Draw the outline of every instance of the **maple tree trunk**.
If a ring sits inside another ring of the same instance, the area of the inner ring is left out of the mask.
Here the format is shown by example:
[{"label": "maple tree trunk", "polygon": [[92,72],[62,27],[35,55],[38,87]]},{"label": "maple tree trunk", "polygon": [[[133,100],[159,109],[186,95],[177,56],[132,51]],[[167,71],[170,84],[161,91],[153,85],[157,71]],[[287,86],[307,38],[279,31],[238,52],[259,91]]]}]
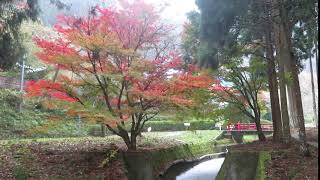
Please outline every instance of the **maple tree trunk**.
[{"label": "maple tree trunk", "polygon": [[121,136],[124,141],[128,149],[128,151],[133,151],[137,149],[136,142],[136,137],[135,135],[131,135],[130,138],[127,136],[122,137],[123,136]]},{"label": "maple tree trunk", "polygon": [[136,140],[137,134],[135,132],[131,132],[130,138],[129,135],[128,131],[124,129],[124,128],[119,125],[117,127],[118,131],[117,131],[108,125],[107,124],[107,128],[112,132],[117,135],[121,137],[125,143],[127,147],[128,152],[129,151],[133,151],[136,150],[137,146],[136,148]]},{"label": "maple tree trunk", "polygon": [[130,150],[136,150],[137,148],[137,143],[136,142],[137,136],[134,132],[134,134],[131,134],[130,140],[131,138],[130,145],[128,148]]},{"label": "maple tree trunk", "polygon": [[130,151],[135,151],[137,148],[136,140],[137,136],[135,135],[130,135],[130,137],[127,135],[120,135],[121,139],[122,138],[125,143],[127,147],[127,150]]},{"label": "maple tree trunk", "polygon": [[[276,71],[274,53],[271,38],[271,18],[268,14],[268,22],[266,25],[265,29],[266,47],[266,53],[268,69],[268,82],[270,98],[273,127],[273,141],[277,142],[281,142],[282,132],[282,127],[281,114],[279,101],[278,86],[277,75]],[[269,9],[265,11],[270,11],[270,9]]]}]

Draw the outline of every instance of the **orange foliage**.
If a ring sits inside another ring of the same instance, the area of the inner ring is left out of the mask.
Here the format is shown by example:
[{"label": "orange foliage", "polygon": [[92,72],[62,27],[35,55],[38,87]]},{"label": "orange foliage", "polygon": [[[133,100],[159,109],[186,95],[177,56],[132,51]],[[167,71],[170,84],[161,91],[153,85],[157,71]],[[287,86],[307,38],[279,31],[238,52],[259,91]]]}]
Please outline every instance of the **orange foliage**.
[{"label": "orange foliage", "polygon": [[[79,102],[84,106],[82,110],[77,106],[66,107],[70,115],[81,114],[86,117],[105,122],[110,126],[114,126],[118,123],[129,119],[134,113],[147,113],[150,109],[154,110],[167,103],[185,106],[193,104],[188,92],[198,88],[206,89],[213,83],[212,78],[205,74],[200,72],[198,68],[192,65],[187,70],[183,70],[181,56],[176,52],[164,52],[155,57],[146,59],[140,53],[149,48],[150,44],[156,45],[173,29],[171,25],[162,24],[158,12],[154,7],[139,0],[132,3],[122,0],[123,9],[97,7],[95,13],[86,18],[80,18],[60,16],[55,29],[62,37],[53,41],[35,37],[34,41],[43,50],[36,55],[44,62],[56,66],[72,73],[74,77],[66,75],[59,75],[56,82],[42,80],[28,82],[26,90],[29,97],[44,96],[72,103]],[[109,111],[113,116],[108,116],[102,113],[92,113],[86,102],[94,102],[106,105],[100,112]]]}]

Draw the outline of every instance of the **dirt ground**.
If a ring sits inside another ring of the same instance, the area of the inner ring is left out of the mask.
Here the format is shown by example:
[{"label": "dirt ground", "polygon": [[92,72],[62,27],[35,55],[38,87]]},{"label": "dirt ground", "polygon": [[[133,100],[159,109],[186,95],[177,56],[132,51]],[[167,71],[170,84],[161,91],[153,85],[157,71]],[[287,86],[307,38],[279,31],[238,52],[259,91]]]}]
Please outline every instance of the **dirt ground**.
[{"label": "dirt ground", "polygon": [[[284,180],[317,180],[319,176],[318,175],[318,148],[313,146],[309,146],[310,156],[304,157],[300,154],[299,149],[299,145],[297,141],[293,139],[291,143],[287,145],[272,142],[272,138],[268,138],[266,142],[260,142],[256,141],[252,143],[248,144],[235,145],[232,149],[236,150],[245,151],[267,151],[271,152],[271,161],[268,161],[266,168],[266,174],[267,179]],[[307,140],[314,142],[318,142],[318,129],[314,128],[306,128]]]},{"label": "dirt ground", "polygon": [[[40,141],[34,140],[25,142],[23,141],[10,141],[0,144],[0,180],[22,179],[35,180],[44,180],[48,179],[53,180],[118,180],[127,180],[125,166],[121,158],[121,153],[126,151],[126,147],[120,138],[115,138],[110,137],[102,138],[70,138]],[[141,137],[138,141],[139,151],[148,151],[157,149],[172,147],[181,144],[181,142],[175,141],[169,141],[166,139],[150,139],[144,140]]]},{"label": "dirt ground", "polygon": [[44,148],[42,144],[32,143],[27,145],[25,144],[21,145],[17,144],[6,147],[6,150],[2,149],[0,160],[0,180],[21,179],[35,180],[42,179],[92,179],[97,180],[101,179],[112,180],[125,180],[126,178],[123,164],[111,155],[110,146],[106,145],[101,146],[95,149],[90,149],[89,151],[85,151],[81,148],[77,147],[71,148],[69,147],[67,153],[65,150],[61,151],[61,149],[50,149]]},{"label": "dirt ground", "polygon": [[306,128],[306,130],[307,140],[313,142],[318,142],[318,128],[314,127],[310,128]]},{"label": "dirt ground", "polygon": [[[314,127],[306,127],[306,131],[307,141],[314,142],[318,142],[318,128]],[[298,129],[291,129],[291,134],[294,133],[298,133]]]},{"label": "dirt ground", "polygon": [[293,179],[300,180],[318,180],[318,149],[314,147],[310,146],[309,148],[311,155],[307,157],[303,157],[299,152],[299,145],[295,142],[293,142],[288,149],[284,149],[284,151],[272,152],[271,155],[271,161],[267,164],[267,168],[266,173],[268,177],[272,177],[278,180],[289,180]]},{"label": "dirt ground", "polygon": [[[109,150],[111,148],[110,143],[94,143],[89,141],[85,141],[81,143],[66,142],[54,145],[50,144],[33,142],[28,144],[13,144],[0,147],[0,179],[8,180],[18,177],[26,179],[55,179],[70,179],[71,176],[74,179],[92,179],[96,180],[100,179],[113,180],[126,180],[124,164],[113,157]],[[278,180],[285,180],[294,179],[299,180],[318,179],[318,149],[314,147],[310,146],[311,155],[308,157],[303,157],[299,152],[299,147],[296,141],[293,140],[291,144],[287,145],[273,143],[270,137],[267,141],[262,143],[257,141],[247,144],[236,145],[234,148],[238,150],[249,151],[271,151],[271,161],[268,162],[266,170],[266,176]],[[307,128],[307,137],[308,141],[318,142],[318,130],[315,128]],[[125,144],[117,143],[119,149]]]}]

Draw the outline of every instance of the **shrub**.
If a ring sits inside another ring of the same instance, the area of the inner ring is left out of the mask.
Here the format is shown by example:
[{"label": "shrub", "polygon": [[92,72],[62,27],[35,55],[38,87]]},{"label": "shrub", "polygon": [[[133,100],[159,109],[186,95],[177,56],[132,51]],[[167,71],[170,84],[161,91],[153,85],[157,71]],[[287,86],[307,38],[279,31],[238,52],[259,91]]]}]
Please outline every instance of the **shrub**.
[{"label": "shrub", "polygon": [[262,119],[260,120],[261,124],[269,124],[273,122],[270,120]]},{"label": "shrub", "polygon": [[[170,121],[161,121],[157,120],[155,121],[150,121],[146,123],[143,129],[143,131],[147,131],[148,127],[152,127],[152,131],[182,131],[186,130],[186,127],[184,125],[185,122]],[[187,129],[192,130],[207,130],[214,129],[214,125],[213,121],[202,121],[198,120],[200,121],[188,121],[188,124],[189,122],[191,126]],[[101,126],[99,125],[91,125],[88,130],[88,135],[93,136],[101,136]],[[113,134],[109,131],[107,131],[106,135],[110,135]]]},{"label": "shrub", "polygon": [[[79,136],[83,136],[87,135],[88,129],[88,125],[84,123],[81,124],[81,127],[78,127],[74,119],[66,118],[64,112],[55,110],[49,110],[42,108],[34,102],[30,101],[25,102],[21,111],[19,111],[19,107],[21,100],[21,96],[19,92],[14,90],[4,89],[0,89],[0,139],[21,138],[51,137],[62,137]],[[60,121],[55,121],[54,118],[58,119],[63,119]]]},{"label": "shrub", "polygon": [[55,138],[62,137],[80,137],[87,136],[88,134],[88,127],[89,125],[85,123],[81,123],[79,126],[74,120],[70,119],[66,119],[66,120],[55,122],[47,121],[44,125],[33,128],[28,131],[28,136],[31,137],[51,137],[49,138],[57,137]]},{"label": "shrub", "polygon": [[16,109],[18,108],[22,100],[21,98],[21,94],[17,91],[8,89],[0,89],[0,106],[6,107],[8,106],[9,108]]},{"label": "shrub", "polygon": [[19,166],[15,166],[17,167],[14,167],[13,171],[13,175],[15,180],[27,180],[29,177],[28,173],[26,171],[23,167]]},{"label": "shrub", "polygon": [[190,123],[189,131],[190,130],[206,130],[213,129],[214,127],[214,122],[212,121],[200,121],[201,120],[197,121],[180,122],[174,121],[150,121],[146,123],[143,129],[143,131],[147,131],[147,128],[150,127],[152,128],[152,131],[179,131],[186,130],[186,128],[184,125],[184,123]]}]

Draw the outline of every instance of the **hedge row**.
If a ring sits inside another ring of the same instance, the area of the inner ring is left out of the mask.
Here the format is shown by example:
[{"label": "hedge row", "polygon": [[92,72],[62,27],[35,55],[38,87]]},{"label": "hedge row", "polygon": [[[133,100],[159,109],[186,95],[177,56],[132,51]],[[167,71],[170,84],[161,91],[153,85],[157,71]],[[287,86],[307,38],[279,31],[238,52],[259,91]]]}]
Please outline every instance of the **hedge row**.
[{"label": "hedge row", "polygon": [[[184,126],[184,122],[170,121],[148,121],[144,126],[143,131],[146,132],[149,127],[151,127],[151,131],[181,131],[186,130],[186,127]],[[190,128],[189,126],[188,130],[205,130],[214,129],[214,122],[212,121],[202,121],[198,120],[200,121],[191,121],[187,122],[190,123]],[[101,126],[99,125],[92,125],[89,129],[89,130],[88,134],[92,136],[101,136]],[[106,135],[110,135],[112,134],[109,130],[108,132],[107,130]],[[127,127],[125,127],[129,130],[131,128]]]},{"label": "hedge row", "polygon": [[175,121],[150,121],[145,124],[143,131],[147,131],[147,128],[151,127],[152,131],[181,131],[186,130],[186,127],[184,125],[184,123],[190,123],[190,127],[187,128],[190,130],[206,130],[213,129],[214,127],[214,122],[212,121],[202,121],[198,120],[200,121],[179,122]]}]

